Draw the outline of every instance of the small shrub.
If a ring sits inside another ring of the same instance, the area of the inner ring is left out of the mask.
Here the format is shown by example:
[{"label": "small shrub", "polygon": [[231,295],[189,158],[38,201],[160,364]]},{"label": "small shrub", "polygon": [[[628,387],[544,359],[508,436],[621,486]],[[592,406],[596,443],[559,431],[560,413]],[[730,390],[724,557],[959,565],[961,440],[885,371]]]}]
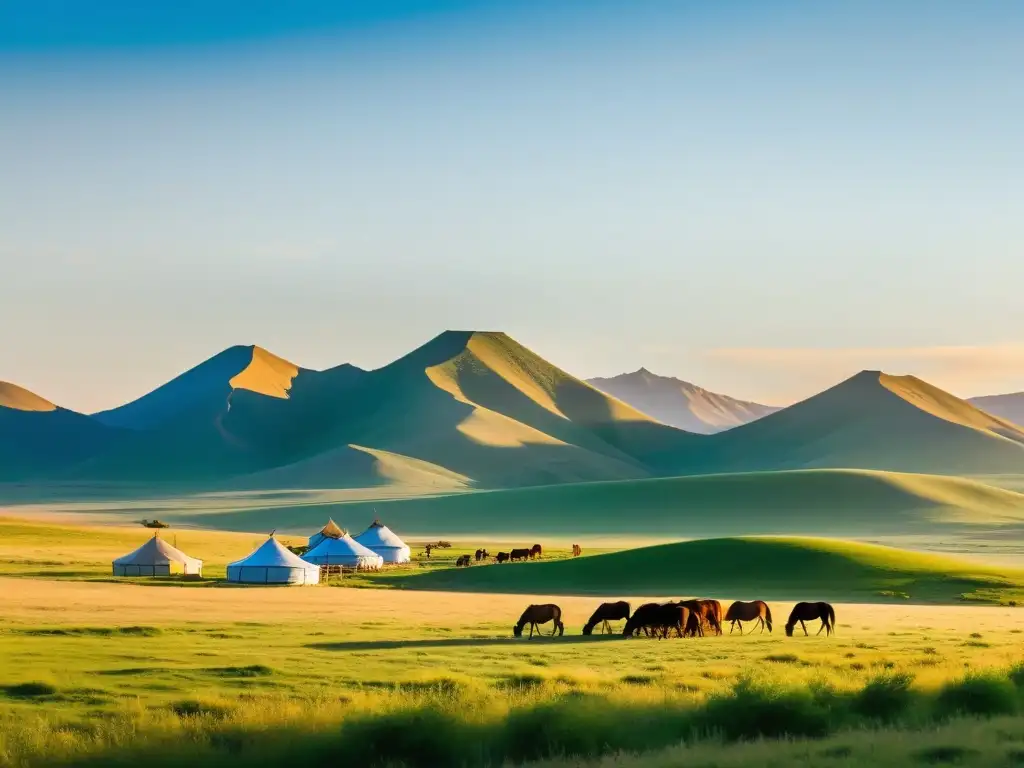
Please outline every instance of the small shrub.
[{"label": "small shrub", "polygon": [[1018,705],[1017,691],[1009,679],[991,675],[971,674],[958,681],[949,683],[942,688],[936,702],[937,711],[940,716],[949,717],[957,715],[982,716],[1008,715],[1016,712]]},{"label": "small shrub", "polygon": [[728,740],[789,737],[823,737],[832,730],[827,705],[823,704],[821,692],[814,696],[810,691],[799,689],[790,690],[756,685],[748,680],[740,680],[728,694],[711,697],[696,718],[698,728],[710,733],[718,733]]},{"label": "small shrub", "polygon": [[35,681],[6,686],[0,688],[6,695],[12,698],[36,698],[52,696],[58,694],[58,689],[54,686],[47,683]]},{"label": "small shrub", "polygon": [[650,685],[655,682],[657,678],[649,675],[626,675],[620,678],[621,682],[628,685]]},{"label": "small shrub", "polygon": [[935,746],[916,751],[913,755],[916,761],[931,764],[955,764],[963,762],[967,758],[979,754],[978,751],[959,746]]},{"label": "small shrub", "polygon": [[764,660],[773,663],[787,663],[792,664],[801,663],[799,657],[794,654],[787,654],[771,654],[764,657]]},{"label": "small shrub", "polygon": [[913,679],[912,675],[904,673],[877,676],[854,696],[852,708],[855,713],[866,718],[880,720],[884,722],[893,722],[908,711],[912,703],[914,696],[910,688]]},{"label": "small shrub", "polygon": [[170,705],[170,710],[180,717],[187,718],[212,717],[216,719],[220,719],[226,717],[228,711],[226,707],[216,704],[189,699],[179,701]]},{"label": "small shrub", "polygon": [[853,752],[853,748],[846,745],[841,745],[827,748],[822,750],[818,753],[821,757],[833,759],[844,759],[850,757]]}]

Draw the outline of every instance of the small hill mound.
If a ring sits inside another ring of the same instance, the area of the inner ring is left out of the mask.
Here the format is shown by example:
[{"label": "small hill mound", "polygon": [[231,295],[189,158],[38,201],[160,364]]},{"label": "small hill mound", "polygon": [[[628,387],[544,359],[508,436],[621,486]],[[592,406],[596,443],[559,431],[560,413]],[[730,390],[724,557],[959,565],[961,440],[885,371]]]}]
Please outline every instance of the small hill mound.
[{"label": "small hill mound", "polygon": [[1024,428],[981,411],[967,402],[911,376],[898,377],[867,370],[822,393],[749,424],[709,437],[701,451],[677,456],[676,470],[688,472],[844,467],[940,474],[1014,473],[1024,471]]},{"label": "small hill mound", "polygon": [[1024,425],[1024,392],[971,398],[969,403],[985,412],[1018,425]]},{"label": "small hill mound", "polygon": [[780,409],[711,392],[681,379],[656,375],[641,367],[637,372],[622,374],[614,377],[587,379],[588,383],[664,423],[693,433],[712,434],[754,421]]},{"label": "small hill mound", "polygon": [[234,346],[212,357],[147,394],[120,407],[94,414],[95,419],[107,425],[133,429],[151,429],[197,409],[216,410],[226,406],[229,397],[235,390],[247,390],[267,397],[287,398],[293,382],[301,371],[297,366],[257,346]]},{"label": "small hill mound", "polygon": [[[702,596],[732,599],[807,600],[870,602],[895,599],[929,603],[957,602],[967,597],[997,600],[1006,593],[1018,594],[1024,587],[1024,571],[1004,572],[957,558],[847,541],[806,538],[752,538],[746,537],[691,541],[629,550],[571,560],[452,569],[416,575],[403,580],[405,588],[538,594],[640,595],[686,597]],[[786,616],[775,616],[776,625],[784,623]]]},{"label": "small hill mound", "polygon": [[0,481],[23,480],[33,479],[66,468],[108,449],[121,437],[119,430],[110,429],[82,414],[59,407],[26,389],[10,383],[0,382]]}]

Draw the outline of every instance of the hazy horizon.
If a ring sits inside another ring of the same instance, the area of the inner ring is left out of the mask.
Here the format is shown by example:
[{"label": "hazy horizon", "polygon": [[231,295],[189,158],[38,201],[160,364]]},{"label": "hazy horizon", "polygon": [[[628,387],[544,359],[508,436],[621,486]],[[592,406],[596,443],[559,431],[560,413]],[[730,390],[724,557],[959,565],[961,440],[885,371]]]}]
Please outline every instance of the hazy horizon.
[{"label": "hazy horizon", "polygon": [[933,3],[917,10],[874,1],[852,7],[808,2],[684,4],[665,0],[523,3],[390,0],[373,3],[219,4],[216,9],[110,2],[101,9],[16,0],[0,8],[0,161],[8,181],[0,189],[0,376],[65,407],[94,412],[133,399],[232,344],[256,343],[300,365],[379,367],[448,328],[501,329],[580,379],[645,368],[741,399],[785,406],[865,368],[915,374],[964,397],[1024,390],[1023,222],[1017,201],[1024,199],[1024,7],[1012,2]]}]

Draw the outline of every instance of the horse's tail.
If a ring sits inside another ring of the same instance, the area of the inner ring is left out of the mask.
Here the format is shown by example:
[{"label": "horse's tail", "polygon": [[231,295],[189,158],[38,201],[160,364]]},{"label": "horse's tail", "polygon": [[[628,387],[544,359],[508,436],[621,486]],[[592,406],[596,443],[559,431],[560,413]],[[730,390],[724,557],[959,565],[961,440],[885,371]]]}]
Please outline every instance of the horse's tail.
[{"label": "horse's tail", "polygon": [[767,628],[772,633],[772,617],[770,607],[765,602],[764,606],[765,610],[765,620]]},{"label": "horse's tail", "polygon": [[827,604],[827,608],[833,633],[835,630],[835,622],[836,624],[835,610],[831,604]]}]

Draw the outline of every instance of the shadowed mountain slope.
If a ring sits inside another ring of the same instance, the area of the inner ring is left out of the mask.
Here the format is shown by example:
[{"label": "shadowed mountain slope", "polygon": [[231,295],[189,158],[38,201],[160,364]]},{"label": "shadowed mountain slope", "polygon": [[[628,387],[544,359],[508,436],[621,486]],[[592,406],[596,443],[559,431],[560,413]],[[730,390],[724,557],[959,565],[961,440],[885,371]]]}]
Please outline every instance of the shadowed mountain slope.
[{"label": "shadowed mountain slope", "polygon": [[1024,428],[984,412],[969,403],[912,376],[893,376],[876,371],[865,371],[828,390],[754,422],[707,438],[700,452],[677,456],[677,469],[686,472],[846,467],[940,474],[1024,473]]},{"label": "shadowed mountain slope", "polygon": [[1024,425],[1024,392],[972,398],[967,402],[988,413],[1019,425]]},{"label": "shadowed mountain slope", "polygon": [[779,408],[741,400],[712,392],[680,379],[656,375],[642,367],[638,371],[609,378],[595,378],[587,380],[591,385],[633,406],[663,423],[698,434],[711,434],[745,424],[779,410]]},{"label": "shadowed mountain slope", "polygon": [[108,428],[85,415],[59,407],[39,396],[14,384],[0,382],[0,481],[29,479],[73,465],[107,449],[121,437],[120,430]]}]

